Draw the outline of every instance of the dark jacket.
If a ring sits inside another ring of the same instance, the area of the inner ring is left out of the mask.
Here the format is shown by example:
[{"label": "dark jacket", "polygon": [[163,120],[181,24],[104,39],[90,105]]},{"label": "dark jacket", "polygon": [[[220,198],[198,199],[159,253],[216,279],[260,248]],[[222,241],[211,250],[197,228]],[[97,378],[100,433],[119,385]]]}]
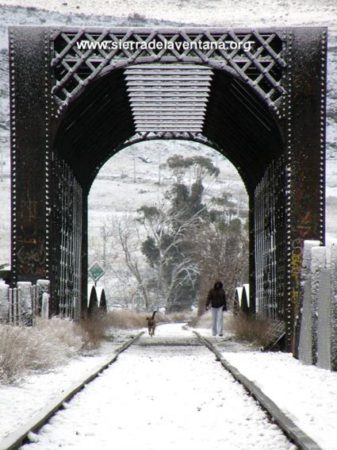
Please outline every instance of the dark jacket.
[{"label": "dark jacket", "polygon": [[221,282],[216,282],[214,286],[209,292],[207,297],[206,308],[210,306],[210,305],[214,308],[218,308],[222,306],[224,310],[227,310],[226,297],[226,295]]}]

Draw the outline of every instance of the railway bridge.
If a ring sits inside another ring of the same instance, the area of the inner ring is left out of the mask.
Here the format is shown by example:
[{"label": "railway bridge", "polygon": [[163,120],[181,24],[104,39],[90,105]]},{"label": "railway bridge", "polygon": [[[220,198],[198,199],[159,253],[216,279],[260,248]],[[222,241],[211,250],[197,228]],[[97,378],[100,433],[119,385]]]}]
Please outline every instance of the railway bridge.
[{"label": "railway bridge", "polygon": [[217,150],[232,162],[241,176],[249,195],[250,277],[250,308],[268,317],[285,320],[287,347],[292,347],[294,320],[299,308],[299,277],[304,239],[324,240],[325,116],[327,30],[323,28],[231,29],[223,28],[134,28],[92,29],[32,27],[12,27],[9,31],[12,191],[12,262],[11,283],[49,279],[51,286],[51,312],[77,317],[87,308],[87,199],[90,188],[101,166],[118,151],[139,141],[164,139],[173,140],[181,139],[200,142]]}]

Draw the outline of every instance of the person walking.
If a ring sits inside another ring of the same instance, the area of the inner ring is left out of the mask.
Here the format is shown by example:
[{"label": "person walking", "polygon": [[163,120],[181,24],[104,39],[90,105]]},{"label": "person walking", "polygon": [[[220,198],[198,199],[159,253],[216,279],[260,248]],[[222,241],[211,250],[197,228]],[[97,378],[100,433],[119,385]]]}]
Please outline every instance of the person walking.
[{"label": "person walking", "polygon": [[206,309],[207,311],[211,305],[212,317],[212,335],[214,336],[218,335],[223,337],[223,311],[227,311],[226,295],[221,281],[217,281],[212,289],[208,293],[206,304]]}]

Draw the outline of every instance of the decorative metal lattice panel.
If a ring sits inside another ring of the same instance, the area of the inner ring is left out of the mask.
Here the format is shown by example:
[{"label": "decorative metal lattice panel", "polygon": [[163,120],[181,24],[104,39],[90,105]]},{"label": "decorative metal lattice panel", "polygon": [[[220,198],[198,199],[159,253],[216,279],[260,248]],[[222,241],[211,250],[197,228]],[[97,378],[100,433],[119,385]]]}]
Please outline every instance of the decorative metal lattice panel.
[{"label": "decorative metal lattice panel", "polygon": [[56,299],[60,299],[58,303],[51,306],[58,312],[61,317],[71,317],[79,320],[81,288],[80,284],[81,264],[82,218],[82,190],[70,169],[66,163],[53,155],[52,176],[53,190],[51,216],[50,220],[53,237],[52,244],[52,251],[54,255],[51,270],[52,279],[51,288],[51,302],[54,303]]},{"label": "decorative metal lattice panel", "polygon": [[55,78],[52,93],[58,101],[65,104],[82,88],[108,68],[124,67],[133,63],[176,62],[203,64],[216,68],[227,70],[249,84],[266,99],[270,105],[275,106],[285,91],[283,84],[284,70],[286,66],[284,54],[286,35],[273,31],[240,31],[212,29],[174,29],[170,30],[122,29],[120,30],[79,30],[59,31],[55,33],[52,44],[52,66]]},{"label": "decorative metal lattice panel", "polygon": [[284,224],[285,215],[284,174],[284,161],[282,157],[276,162],[273,162],[267,170],[263,178],[255,190],[254,210],[255,234],[255,263],[256,271],[255,275],[256,297],[256,311],[262,315],[274,319],[283,319],[285,310],[284,306],[284,293],[286,273],[285,272],[285,264],[282,256],[285,252],[286,246]]}]

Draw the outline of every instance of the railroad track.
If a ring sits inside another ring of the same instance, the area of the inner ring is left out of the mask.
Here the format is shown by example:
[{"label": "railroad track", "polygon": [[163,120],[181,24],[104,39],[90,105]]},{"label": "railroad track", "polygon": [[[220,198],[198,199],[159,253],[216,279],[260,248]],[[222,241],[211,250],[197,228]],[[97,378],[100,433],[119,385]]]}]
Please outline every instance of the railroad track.
[{"label": "railroad track", "polygon": [[255,398],[264,410],[269,414],[272,419],[279,427],[289,439],[292,442],[301,450],[321,450],[321,447],[305,433],[266,395],[265,395],[257,385],[240,373],[240,371],[229,363],[226,359],[222,357],[221,353],[214,344],[207,339],[201,336],[199,333],[195,332],[199,339],[215,354],[216,358],[221,364],[246,390],[251,396]]},{"label": "railroad track", "polygon": [[100,374],[117,361],[119,355],[139,339],[144,332],[140,332],[116,349],[112,357],[96,368],[88,375],[78,380],[74,385],[64,392],[57,398],[51,402],[42,410],[35,415],[27,422],[21,426],[15,431],[11,433],[2,440],[0,442],[0,450],[14,450],[19,448],[24,444],[30,442],[29,436],[33,433],[38,432],[59,410],[63,409],[65,404],[69,401],[86,386],[91,382],[97,378]]},{"label": "railroad track", "polygon": [[[319,445],[297,427],[259,388],[225,360],[216,346],[209,340],[194,331],[194,336],[187,339],[182,339],[171,336],[164,338],[151,338],[144,336],[140,339],[143,333],[138,334],[120,347],[115,353],[112,358],[83,379],[65,393],[59,398],[34,417],[30,421],[0,442],[0,450],[17,449],[24,445],[36,440],[36,435],[50,420],[56,413],[65,408],[69,408],[69,401],[73,398],[94,380],[111,366],[117,359],[120,354],[132,346],[135,355],[139,352],[145,352],[146,357],[145,361],[153,361],[154,355],[168,352],[175,347],[177,354],[185,351],[187,356],[191,356],[196,350],[192,347],[199,347],[198,354],[202,355],[205,347],[215,354],[216,359],[226,371],[230,373],[233,378],[243,386],[247,393],[255,399],[266,413],[271,422],[275,423],[284,434],[297,448],[305,450],[320,450]],[[167,368],[170,364],[170,353],[167,353]],[[110,371],[116,369],[115,365]],[[135,377],[138,370],[135,369]],[[148,373],[149,377],[154,374]],[[160,428],[159,422],[156,426]],[[83,448],[79,446],[74,448]]]}]

